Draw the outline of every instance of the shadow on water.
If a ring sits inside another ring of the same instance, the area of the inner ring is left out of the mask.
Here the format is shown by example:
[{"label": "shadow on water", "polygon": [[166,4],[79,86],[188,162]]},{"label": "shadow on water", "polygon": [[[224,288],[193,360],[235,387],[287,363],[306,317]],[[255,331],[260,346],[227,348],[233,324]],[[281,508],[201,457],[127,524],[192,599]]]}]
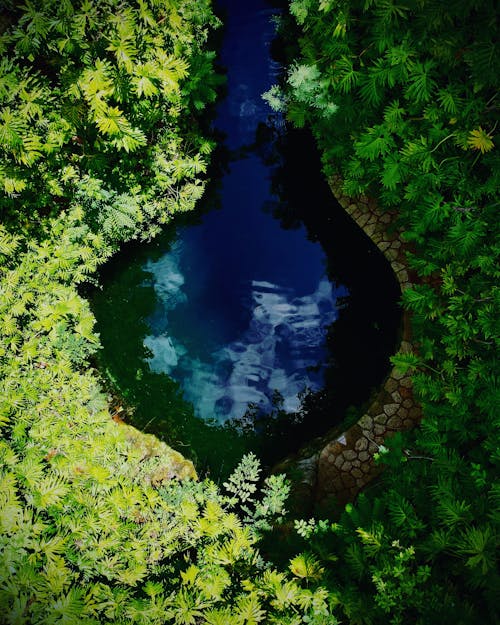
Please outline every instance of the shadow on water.
[{"label": "shadow on water", "polygon": [[389,357],[395,349],[400,320],[398,285],[387,262],[367,237],[354,225],[334,199],[322,175],[320,159],[309,132],[287,129],[259,97],[276,79],[281,68],[269,56],[273,37],[272,10],[264,0],[228,3],[227,27],[222,44],[221,63],[228,68],[227,97],[218,105],[215,127],[226,136],[204,197],[195,213],[181,215],[150,244],[130,244],[100,272],[101,288],[92,293],[91,300],[103,346],[98,364],[111,380],[113,389],[133,410],[129,421],[141,429],[154,433],[195,461],[198,471],[209,473],[214,480],[223,480],[246,451],[255,451],[267,467],[341,421],[349,405],[362,405],[388,372]]}]

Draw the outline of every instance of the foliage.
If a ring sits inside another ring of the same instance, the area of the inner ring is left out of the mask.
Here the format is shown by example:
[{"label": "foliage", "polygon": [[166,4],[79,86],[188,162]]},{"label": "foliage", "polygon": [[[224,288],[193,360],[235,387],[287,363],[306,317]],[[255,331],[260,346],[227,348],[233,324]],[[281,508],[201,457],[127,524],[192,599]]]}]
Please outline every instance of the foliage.
[{"label": "foliage", "polygon": [[305,588],[299,579],[273,569],[257,551],[257,538],[282,512],[288,487],[281,475],[267,478],[258,496],[256,484],[260,469],[255,458],[244,458],[225,495],[211,481],[196,482],[191,464],[154,437],[136,432],[112,413],[88,360],[100,345],[88,304],[76,291],[125,240],[150,237],[176,212],[192,208],[203,190],[203,175],[212,145],[199,134],[194,114],[213,98],[212,54],[204,50],[209,29],[216,24],[208,1],[172,0],[49,2],[35,0],[22,6],[9,2],[2,22],[0,94],[3,126],[0,132],[3,224],[0,229],[0,597],[3,623],[38,624],[155,623],[249,625],[262,622],[332,624],[326,591],[317,582]]},{"label": "foliage", "polygon": [[[40,217],[53,216],[70,205],[75,196],[85,194],[90,185],[93,200],[98,189],[102,200],[109,206],[108,229],[131,228],[132,219],[162,223],[176,209],[188,209],[201,192],[197,176],[206,170],[205,157],[211,152],[211,144],[189,128],[194,100],[197,110],[214,99],[216,81],[211,64],[213,55],[203,48],[209,29],[217,24],[208,2],[119,2],[115,0],[74,3],[51,0],[35,0],[24,6],[11,9],[10,19],[0,36],[2,59],[0,66],[0,203],[7,225],[12,221],[18,231],[21,226],[35,235]],[[85,214],[86,220],[95,228],[95,214]],[[112,203],[107,192],[117,199]]]},{"label": "foliage", "polygon": [[279,475],[267,479],[258,495],[259,466],[255,458],[246,456],[222,493],[213,482],[171,479],[190,475],[189,465],[175,451],[112,420],[107,401],[87,362],[99,345],[89,307],[76,291],[125,240],[151,237],[175,212],[190,209],[203,191],[203,177],[211,145],[198,131],[194,114],[214,98],[213,54],[205,50],[209,30],[216,25],[208,0],[32,1],[24,5],[7,1],[0,25],[0,172],[4,223],[0,228],[0,338],[0,606],[6,623],[155,623],[247,625],[259,623],[460,623],[494,622],[499,583],[497,565],[499,513],[497,415],[498,279],[497,160],[494,87],[497,73],[493,3],[465,0],[451,7],[417,0],[291,0],[291,11],[303,29],[301,58],[290,66],[289,85],[295,95],[273,91],[267,97],[279,107],[288,99],[288,115],[299,124],[311,123],[323,148],[327,167],[343,174],[347,192],[376,194],[384,206],[398,206],[407,238],[416,247],[411,262],[425,282],[405,294],[405,305],[412,311],[419,354],[398,356],[398,365],[414,372],[414,385],[424,404],[425,418],[419,431],[387,442],[379,458],[390,465],[382,484],[347,509],[338,523],[302,521],[296,525],[305,549],[280,573],[258,552],[258,536],[283,515],[288,486]]},{"label": "foliage", "polygon": [[300,125],[309,122],[322,149],[326,174],[341,173],[347,194],[375,196],[382,207],[397,208],[401,227],[414,252],[408,260],[420,279],[418,285],[403,294],[403,305],[412,313],[413,339],[419,353],[396,355],[394,364],[413,373],[414,388],[423,405],[424,417],[421,428],[387,443],[378,459],[389,466],[379,489],[372,490],[344,515],[336,527],[315,532],[306,524],[299,529],[326,563],[332,556],[348,566],[327,569],[340,614],[352,623],[472,623],[498,621],[499,576],[496,563],[499,529],[497,486],[499,460],[498,421],[499,392],[498,362],[500,303],[498,258],[500,249],[498,210],[497,90],[498,60],[495,2],[466,0],[449,4],[411,0],[291,0],[290,10],[300,27],[299,49],[281,94],[273,87],[272,96],[279,105],[288,102],[288,119]]}]

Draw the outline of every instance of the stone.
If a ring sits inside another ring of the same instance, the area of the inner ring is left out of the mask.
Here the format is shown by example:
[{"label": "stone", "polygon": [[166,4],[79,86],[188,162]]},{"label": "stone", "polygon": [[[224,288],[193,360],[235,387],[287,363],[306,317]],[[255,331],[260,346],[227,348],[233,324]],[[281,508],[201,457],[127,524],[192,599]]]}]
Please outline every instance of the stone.
[{"label": "stone", "polygon": [[390,417],[396,413],[399,407],[399,404],[393,403],[389,403],[391,404],[386,404],[384,407],[384,411],[386,415]]},{"label": "stone", "polygon": [[387,415],[384,413],[376,416],[374,419],[375,424],[382,425],[383,425],[386,423],[387,419]]},{"label": "stone", "polygon": [[401,418],[407,418],[408,416],[408,410],[405,408],[401,406],[400,407],[397,412],[397,415]]},{"label": "stone", "polygon": [[354,450],[350,449],[349,449],[345,451],[344,451],[343,455],[346,460],[354,460],[357,456],[356,452]]},{"label": "stone", "polygon": [[397,369],[398,368],[394,368],[391,373],[391,377],[392,377],[397,380],[400,380],[404,378],[405,376],[405,374]]},{"label": "stone", "polygon": [[328,457],[328,462],[329,464],[333,464],[335,460],[335,456],[333,454],[329,454]]},{"label": "stone", "polygon": [[341,469],[342,472],[347,473],[352,469],[351,464],[349,461],[345,461],[342,466]]},{"label": "stone", "polygon": [[391,396],[395,403],[400,403],[402,402],[402,398],[399,392],[397,391],[396,391],[392,393]]},{"label": "stone", "polygon": [[374,426],[374,432],[376,436],[382,436],[385,432],[387,428],[386,429],[386,425],[385,425],[378,424]]},{"label": "stone", "polygon": [[384,389],[391,393],[397,389],[398,387],[398,382],[391,377],[385,382]]},{"label": "stone", "polygon": [[144,433],[125,423],[117,423],[130,447],[132,456],[138,459],[140,463],[140,479],[145,483],[158,487],[173,479],[197,479],[197,475],[192,462],[151,434]]},{"label": "stone", "polygon": [[406,388],[400,385],[399,390],[401,397],[402,395],[403,400],[409,399],[412,401],[412,405],[414,403],[412,390],[410,388]]},{"label": "stone", "polygon": [[378,247],[383,252],[389,248],[391,244],[387,241],[381,241]]},{"label": "stone", "polygon": [[392,242],[391,247],[392,249],[396,249],[397,250],[401,248],[401,242],[397,239],[396,239]]},{"label": "stone", "polygon": [[363,472],[360,469],[356,468],[352,468],[354,469],[351,472],[351,473],[355,478],[359,478],[363,476]]},{"label": "stone", "polygon": [[400,283],[408,283],[409,279],[407,271],[404,269],[397,272],[397,276],[399,280]]},{"label": "stone", "polygon": [[365,463],[361,465],[360,469],[364,474],[369,473],[371,469],[371,465],[369,463]]},{"label": "stone", "polygon": [[342,466],[344,462],[344,460],[342,456],[339,456],[335,459],[334,464],[335,466],[340,469]]},{"label": "stone", "polygon": [[356,442],[354,446],[357,451],[363,451],[367,449],[368,445],[368,441],[365,437],[360,437]]},{"label": "stone", "polygon": [[363,227],[365,228],[363,228],[366,234],[371,238],[372,238],[376,230],[376,225],[373,223],[368,223],[368,224]]},{"label": "stone", "polygon": [[402,422],[400,417],[398,416],[394,416],[389,419],[389,420],[387,424],[391,429],[397,430],[401,428]]},{"label": "stone", "polygon": [[414,426],[414,421],[411,419],[405,419],[403,422],[404,427],[406,428],[410,428]]},{"label": "stone", "polygon": [[373,421],[369,415],[365,414],[359,419],[358,424],[361,428],[364,428],[370,430],[373,426]]},{"label": "stone", "polygon": [[366,462],[370,457],[370,453],[369,455],[368,451],[363,451],[358,454],[358,457],[361,462]]},{"label": "stone", "polygon": [[355,468],[359,468],[361,464],[361,461],[358,459],[354,460],[353,459],[352,466]]},{"label": "stone", "polygon": [[413,402],[410,398],[406,399],[402,402],[402,406],[407,409],[411,408],[413,406]]},{"label": "stone", "polygon": [[400,383],[403,387],[410,388],[412,387],[412,381],[411,377],[408,377],[401,379]]},{"label": "stone", "polygon": [[380,217],[380,221],[385,224],[389,224],[392,220],[391,215],[386,213]]},{"label": "stone", "polygon": [[362,215],[358,222],[359,227],[363,229],[368,222],[369,220],[369,214],[365,213],[366,214]]},{"label": "stone", "polygon": [[421,416],[421,411],[419,407],[417,406],[415,406],[409,410],[409,417],[412,419],[419,419]]}]

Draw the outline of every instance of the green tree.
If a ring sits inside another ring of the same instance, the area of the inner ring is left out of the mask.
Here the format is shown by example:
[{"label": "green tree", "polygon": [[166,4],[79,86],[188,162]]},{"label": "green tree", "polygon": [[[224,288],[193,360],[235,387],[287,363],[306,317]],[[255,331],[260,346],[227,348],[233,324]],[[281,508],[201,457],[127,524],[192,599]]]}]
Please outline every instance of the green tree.
[{"label": "green tree", "polygon": [[287,102],[290,121],[310,124],[323,152],[326,175],[341,174],[347,194],[376,196],[381,206],[397,210],[405,238],[415,249],[409,260],[422,282],[403,294],[403,305],[412,312],[413,337],[419,353],[394,357],[395,364],[413,372],[414,388],[424,407],[422,426],[393,443],[382,485],[366,494],[335,526],[309,537],[319,554],[337,559],[328,571],[342,613],[353,623],[412,622],[474,623],[498,621],[497,595],[500,581],[496,564],[499,531],[496,486],[499,465],[498,438],[500,307],[498,256],[500,249],[498,212],[497,85],[499,70],[495,3],[487,1],[464,0],[446,5],[438,1],[398,0],[292,0],[289,8],[298,25],[298,49],[280,96],[275,87],[272,94],[280,107]]}]

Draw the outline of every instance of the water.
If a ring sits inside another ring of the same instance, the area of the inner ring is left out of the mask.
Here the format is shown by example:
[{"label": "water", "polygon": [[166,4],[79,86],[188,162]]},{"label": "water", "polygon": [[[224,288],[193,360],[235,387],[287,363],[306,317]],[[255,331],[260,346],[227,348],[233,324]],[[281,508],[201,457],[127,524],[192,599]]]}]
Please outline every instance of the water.
[{"label": "water", "polygon": [[260,95],[279,79],[280,65],[271,58],[274,10],[264,0],[220,1],[226,25],[220,61],[227,69],[227,97],[219,104],[214,125],[226,137],[217,161],[222,172],[210,187],[196,214],[181,217],[152,243],[127,247],[101,274],[102,290],[93,294],[92,300],[104,349],[99,359],[119,394],[135,409],[131,421],[139,427],[154,432],[195,460],[199,468],[211,471],[213,477],[224,477],[245,450],[255,450],[270,465],[310,437],[320,434],[340,420],[349,404],[361,404],[384,375],[396,340],[399,316],[397,285],[385,260],[336,204],[320,174],[320,162],[311,139],[306,132],[287,131],[283,120],[271,111]]}]

